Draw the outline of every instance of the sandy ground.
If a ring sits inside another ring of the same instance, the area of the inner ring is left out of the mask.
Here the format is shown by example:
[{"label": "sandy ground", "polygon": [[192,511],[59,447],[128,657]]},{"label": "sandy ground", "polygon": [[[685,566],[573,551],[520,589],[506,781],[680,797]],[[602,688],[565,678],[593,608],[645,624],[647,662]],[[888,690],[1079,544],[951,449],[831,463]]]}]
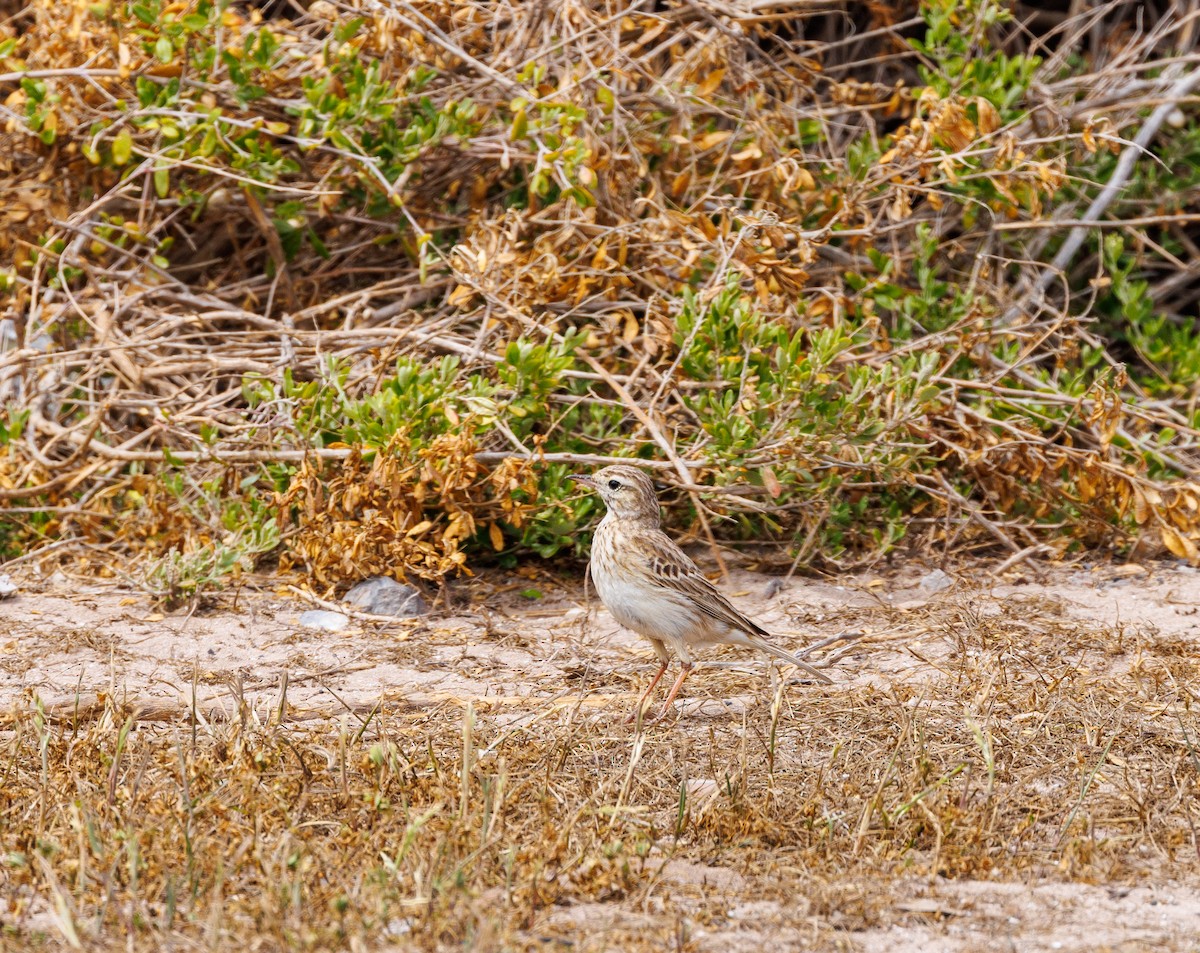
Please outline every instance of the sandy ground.
[{"label": "sandy ground", "polygon": [[[93,705],[106,694],[142,708],[145,718],[172,721],[192,709],[207,717],[231,717],[242,700],[265,720],[286,700],[287,717],[300,723],[373,707],[381,700],[420,706],[470,703],[499,721],[561,704],[625,711],[655,667],[647,644],[616,625],[574,579],[553,586],[516,577],[479,579],[456,584],[425,618],[383,624],[357,619],[341,633],[307,629],[297,622],[310,603],[285,587],[223,596],[219,610],[162,614],[141,594],[60,576],[41,581],[20,575],[21,594],[0,604],[0,713],[27,703],[32,694],[58,709]],[[999,581],[982,570],[932,575],[926,565],[883,577],[859,576],[832,581],[775,578],[737,571],[724,589],[793,650],[846,631],[863,635],[836,652],[832,670],[839,682],[892,684],[924,679],[954,647],[941,621],[947,611],[986,616],[1015,601],[1029,608],[1030,625],[1043,614],[1200,646],[1200,570],[1177,564],[1015,570]],[[897,926],[852,935],[848,948],[891,951],[1200,950],[1200,894],[1193,885],[1161,878],[1135,887],[1043,881],[1029,884],[921,878],[900,886]],[[659,873],[680,906],[705,910],[687,934],[695,948],[707,950],[806,949],[802,897],[795,908],[738,897],[736,871],[671,861]],[[770,701],[771,693],[762,661],[745,653],[729,653],[707,674],[701,668],[685,693],[683,712],[717,719]],[[628,931],[631,918],[655,913],[583,904],[549,912],[540,929],[548,937],[570,935],[585,919],[603,950],[606,925]],[[721,691],[720,664],[752,677],[738,681],[762,689],[732,696]]]}]

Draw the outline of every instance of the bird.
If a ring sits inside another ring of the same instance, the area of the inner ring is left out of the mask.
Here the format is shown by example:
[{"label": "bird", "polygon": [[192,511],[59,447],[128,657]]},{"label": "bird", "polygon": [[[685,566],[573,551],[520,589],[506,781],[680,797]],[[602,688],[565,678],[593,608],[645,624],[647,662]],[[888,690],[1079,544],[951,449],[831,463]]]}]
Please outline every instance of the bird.
[{"label": "bird", "polygon": [[608,465],[591,475],[573,473],[569,479],[596,492],[608,510],[594,532],[589,563],[590,574],[600,599],[618,623],[649,640],[661,664],[653,680],[641,697],[630,721],[641,715],[650,696],[669,667],[673,655],[679,657],[682,667],[655,722],[665,716],[695,664],[692,649],[721,644],[751,647],[799,667],[823,683],[833,684],[830,678],[772,642],[770,633],[741,612],[703,575],[695,564],[662,529],[659,505],[652,481],[642,470],[628,464]]}]

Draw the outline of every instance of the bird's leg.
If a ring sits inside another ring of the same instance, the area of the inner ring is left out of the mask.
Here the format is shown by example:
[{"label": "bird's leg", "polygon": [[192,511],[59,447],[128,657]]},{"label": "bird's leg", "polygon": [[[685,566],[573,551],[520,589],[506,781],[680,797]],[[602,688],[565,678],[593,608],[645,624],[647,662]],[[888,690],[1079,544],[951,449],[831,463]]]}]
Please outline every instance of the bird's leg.
[{"label": "bird's leg", "polygon": [[643,710],[646,702],[665,673],[669,665],[669,659],[662,660],[658,671],[649,686],[640,698],[638,703],[634,710],[626,720],[627,723],[632,723],[637,719]]},{"label": "bird's leg", "polygon": [[662,709],[659,714],[654,720],[657,722],[667,715],[683,683],[694,667],[694,663],[690,660],[684,660],[682,663],[681,672],[671,688]]}]

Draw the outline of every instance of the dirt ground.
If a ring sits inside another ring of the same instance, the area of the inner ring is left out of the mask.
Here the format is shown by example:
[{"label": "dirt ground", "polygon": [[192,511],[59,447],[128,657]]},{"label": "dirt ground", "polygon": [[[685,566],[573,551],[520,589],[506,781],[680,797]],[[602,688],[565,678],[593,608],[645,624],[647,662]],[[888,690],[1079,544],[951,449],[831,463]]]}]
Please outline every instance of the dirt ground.
[{"label": "dirt ground", "polygon": [[[217,609],[163,614],[139,593],[59,575],[44,580],[16,574],[20,594],[0,604],[0,713],[25,711],[36,694],[48,711],[82,711],[115,698],[147,722],[178,723],[194,712],[207,719],[233,718],[247,707],[265,722],[284,707],[284,719],[302,729],[388,703],[427,709],[472,707],[495,730],[564,716],[615,721],[626,712],[655,669],[649,646],[615,624],[573,578],[488,577],[454,584],[424,618],[384,623],[357,618],[340,633],[303,628],[298,617],[314,605],[283,585],[224,595]],[[706,950],[849,949],[920,953],[982,951],[1200,950],[1200,866],[1195,844],[1166,856],[1129,834],[1123,854],[1145,858],[1106,883],[1093,868],[1031,867],[1025,879],[950,876],[928,871],[892,877],[873,918],[855,923],[804,896],[768,896],[752,872],[657,844],[653,883],[622,900],[559,904],[544,911],[525,933],[558,949],[620,949],[630,930],[673,931],[680,948]],[[985,566],[943,573],[929,566],[829,580],[769,577],[736,570],[724,590],[793,651],[844,634],[810,657],[834,678],[837,698],[916,691],[961,677],[963,656],[989,648],[962,635],[1002,619],[1008,633],[1029,631],[1030,667],[1050,661],[1056,628],[1098,633],[1111,646],[1080,665],[1130,673],[1166,645],[1172,654],[1200,655],[1200,570],[1180,564],[1079,565],[1064,567],[1018,567],[997,580]],[[664,734],[702,739],[722,731],[733,737],[772,706],[778,674],[751,654],[730,650],[699,669],[685,690],[677,719],[645,729],[649,745]],[[809,685],[788,684],[791,719],[804,720]],[[25,904],[18,933],[47,916],[45,905]],[[876,891],[877,883],[832,883],[841,896]],[[698,778],[689,789],[701,800],[717,783]],[[1063,803],[1084,795],[1064,788]],[[671,803],[646,806],[670,813]]]}]

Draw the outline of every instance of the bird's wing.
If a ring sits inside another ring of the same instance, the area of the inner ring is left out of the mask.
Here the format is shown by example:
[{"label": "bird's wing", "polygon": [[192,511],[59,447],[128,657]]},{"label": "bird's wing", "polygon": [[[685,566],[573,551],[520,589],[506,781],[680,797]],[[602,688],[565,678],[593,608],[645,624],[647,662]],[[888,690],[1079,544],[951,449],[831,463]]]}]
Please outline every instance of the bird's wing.
[{"label": "bird's wing", "polygon": [[698,609],[710,617],[748,634],[770,637],[770,633],[744,615],[728,601],[699,570],[691,559],[672,541],[664,535],[661,540],[656,540],[650,560],[650,568],[654,575],[663,579],[665,588],[681,592],[690,598]]}]

